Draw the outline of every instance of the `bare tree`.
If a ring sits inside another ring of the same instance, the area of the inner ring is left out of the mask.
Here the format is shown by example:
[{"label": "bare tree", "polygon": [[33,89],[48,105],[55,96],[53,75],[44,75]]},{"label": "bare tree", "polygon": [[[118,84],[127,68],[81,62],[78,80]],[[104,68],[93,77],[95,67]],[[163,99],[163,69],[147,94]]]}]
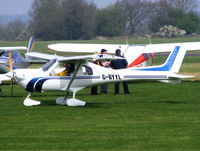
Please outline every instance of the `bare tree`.
[{"label": "bare tree", "polygon": [[166,0],[170,3],[173,8],[177,8],[185,12],[194,11],[194,10],[197,6],[197,0]]},{"label": "bare tree", "polygon": [[121,9],[123,10],[124,16],[126,20],[126,29],[127,33],[132,35],[133,34],[135,33],[137,27],[139,27],[144,24],[145,20],[147,20],[148,17],[151,12],[151,2],[146,0],[122,0],[117,2],[121,5]]}]

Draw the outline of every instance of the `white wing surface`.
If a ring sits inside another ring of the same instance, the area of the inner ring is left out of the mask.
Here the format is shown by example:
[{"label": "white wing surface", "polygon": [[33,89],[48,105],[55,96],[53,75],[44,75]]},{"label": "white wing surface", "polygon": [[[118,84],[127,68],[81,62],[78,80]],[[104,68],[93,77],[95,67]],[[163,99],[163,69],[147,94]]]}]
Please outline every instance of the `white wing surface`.
[{"label": "white wing surface", "polygon": [[17,47],[19,46],[15,47],[0,47],[0,50],[27,50],[27,47],[21,46]]},{"label": "white wing surface", "polygon": [[184,47],[187,51],[190,50],[200,50],[200,42],[187,42],[183,43],[174,43],[158,44],[146,45],[146,46],[143,53],[149,53],[164,52],[170,52],[175,46],[179,46]]},{"label": "white wing surface", "polygon": [[48,54],[35,52],[28,52],[30,53],[26,53],[25,55],[31,57],[37,58],[44,59],[48,60],[55,59],[55,58],[62,62],[63,61],[78,60],[90,60],[94,59],[103,60],[110,59],[108,60],[121,59],[125,59],[120,57],[109,55],[89,55],[73,56],[60,56]]},{"label": "white wing surface", "polygon": [[59,44],[54,44],[48,45],[48,48],[56,51],[69,52],[74,52],[89,53],[93,53],[98,52],[98,54],[101,50],[102,49],[106,49],[108,53],[115,53],[116,49],[121,49],[122,51],[122,52],[126,50],[129,45],[119,44],[79,44],[65,43],[61,43]]},{"label": "white wing surface", "polygon": [[115,53],[116,48],[117,49],[121,49],[122,51],[122,53],[126,53],[128,49],[128,51],[136,51],[139,49],[143,49],[143,53],[148,53],[167,52],[171,52],[175,46],[181,46],[185,47],[186,50],[200,50],[200,42],[186,42],[182,43],[173,43],[155,44],[141,45],[137,45],[111,44],[80,44],[64,43],[54,44],[48,45],[48,48],[56,51],[69,52],[76,52],[87,53],[91,53],[100,52],[102,48],[103,49],[105,49],[109,52],[107,53]]}]

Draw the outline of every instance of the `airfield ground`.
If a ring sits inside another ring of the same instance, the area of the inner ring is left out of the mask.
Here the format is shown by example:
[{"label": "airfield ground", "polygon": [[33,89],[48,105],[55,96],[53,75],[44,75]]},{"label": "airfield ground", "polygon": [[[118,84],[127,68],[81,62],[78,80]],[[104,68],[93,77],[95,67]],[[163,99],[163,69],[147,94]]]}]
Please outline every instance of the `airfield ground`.
[{"label": "airfield ground", "polygon": [[[180,84],[173,85],[155,82],[138,83],[138,82],[129,84],[131,95],[123,95],[122,90],[120,95],[113,95],[113,84],[109,85],[109,94],[103,95],[91,96],[89,87],[77,93],[77,98],[87,102],[86,107],[73,107],[59,106],[55,105],[54,101],[57,97],[64,96],[63,92],[33,93],[33,99],[42,101],[42,105],[33,107],[25,107],[21,104],[28,94],[23,89],[14,84],[14,96],[10,98],[10,89],[9,85],[1,86],[4,92],[4,96],[0,98],[0,151],[25,151],[29,150],[34,151],[64,151],[68,150],[85,151],[128,151],[132,150],[145,151],[167,151],[171,150],[176,151],[199,151],[200,145],[200,92],[200,82],[196,79],[198,81],[184,81]],[[185,58],[181,73],[200,74],[200,60],[199,56],[189,56]],[[53,42],[37,42],[35,46],[40,45],[40,51],[46,51],[45,45]],[[158,63],[164,58],[158,58],[154,61]]]}]

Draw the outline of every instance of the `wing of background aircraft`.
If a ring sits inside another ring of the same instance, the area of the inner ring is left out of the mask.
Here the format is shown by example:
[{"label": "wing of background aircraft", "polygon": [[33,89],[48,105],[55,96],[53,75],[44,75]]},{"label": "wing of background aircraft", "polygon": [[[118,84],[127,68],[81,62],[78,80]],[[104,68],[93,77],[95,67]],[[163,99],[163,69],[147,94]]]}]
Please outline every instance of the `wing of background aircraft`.
[{"label": "wing of background aircraft", "polygon": [[14,69],[21,68],[25,68],[29,67],[30,63],[44,63],[47,61],[41,60],[32,60],[30,57],[26,56],[26,58],[21,56],[19,52],[19,50],[27,50],[27,54],[29,51],[30,53],[32,49],[34,44],[34,37],[32,36],[29,41],[28,46],[28,48],[24,46],[20,46],[4,47],[0,47],[0,72],[3,73],[10,71],[10,62],[12,59],[12,68]]},{"label": "wing of background aircraft", "polygon": [[187,51],[190,50],[200,50],[200,42],[185,42],[181,43],[170,43],[160,44],[156,44],[146,45],[144,51],[144,53],[150,53],[165,52],[171,52],[175,46],[180,45],[180,46],[185,48]]},{"label": "wing of background aircraft", "polygon": [[129,45],[119,44],[83,44],[67,43],[60,43],[58,44],[54,44],[48,45],[48,48],[56,51],[67,52],[73,52],[90,53],[94,53],[98,52],[99,53],[103,48],[107,50],[109,52],[107,53],[112,53],[114,54],[116,49],[121,49],[123,53],[126,50]]},{"label": "wing of background aircraft", "polygon": [[72,52],[87,53],[91,53],[100,52],[101,49],[105,49],[109,52],[107,53],[115,53],[116,48],[117,49],[121,49],[122,53],[126,53],[128,51],[132,51],[134,52],[141,49],[143,50],[143,53],[148,53],[167,52],[171,52],[175,46],[180,45],[185,47],[187,51],[188,50],[199,50],[200,48],[200,42],[184,42],[182,43],[172,43],[156,44],[138,45],[131,45],[125,44],[127,45],[121,44],[84,44],[68,43],[64,43],[52,44],[48,45],[48,48],[56,51],[67,52]]},{"label": "wing of background aircraft", "polygon": [[102,48],[103,49],[106,49],[108,53],[115,53],[116,49],[121,49],[122,53],[127,60],[129,68],[133,67],[137,67],[148,66],[152,65],[152,60],[154,56],[153,53],[164,52],[170,52],[176,45],[180,45],[186,49],[187,50],[199,50],[200,48],[200,42],[188,42],[184,43],[172,43],[158,44],[138,45],[131,45],[125,44],[127,45],[121,44],[78,44],[66,43],[54,44],[48,45],[48,48],[56,51],[69,52],[89,53],[93,53],[100,52]]}]

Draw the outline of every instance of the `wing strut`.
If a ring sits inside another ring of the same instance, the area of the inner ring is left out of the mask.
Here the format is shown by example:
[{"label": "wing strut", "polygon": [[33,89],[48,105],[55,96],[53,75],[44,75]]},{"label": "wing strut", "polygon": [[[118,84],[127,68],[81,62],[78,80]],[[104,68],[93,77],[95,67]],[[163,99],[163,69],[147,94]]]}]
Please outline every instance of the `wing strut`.
[{"label": "wing strut", "polygon": [[[79,61],[74,73],[71,78],[68,85],[66,90],[65,99],[66,99],[69,94],[69,90],[74,80],[81,65],[82,61],[81,60]],[[74,97],[75,97],[75,96],[74,95]]]},{"label": "wing strut", "polygon": [[85,104],[85,102],[77,99],[75,99],[75,96],[76,92],[73,92],[73,98],[69,99],[67,99],[67,97],[69,94],[69,90],[75,78],[82,63],[82,61],[81,59],[78,63],[74,73],[71,78],[67,87],[65,97],[60,97],[56,99],[56,104],[62,105],[75,106],[84,106]]}]

